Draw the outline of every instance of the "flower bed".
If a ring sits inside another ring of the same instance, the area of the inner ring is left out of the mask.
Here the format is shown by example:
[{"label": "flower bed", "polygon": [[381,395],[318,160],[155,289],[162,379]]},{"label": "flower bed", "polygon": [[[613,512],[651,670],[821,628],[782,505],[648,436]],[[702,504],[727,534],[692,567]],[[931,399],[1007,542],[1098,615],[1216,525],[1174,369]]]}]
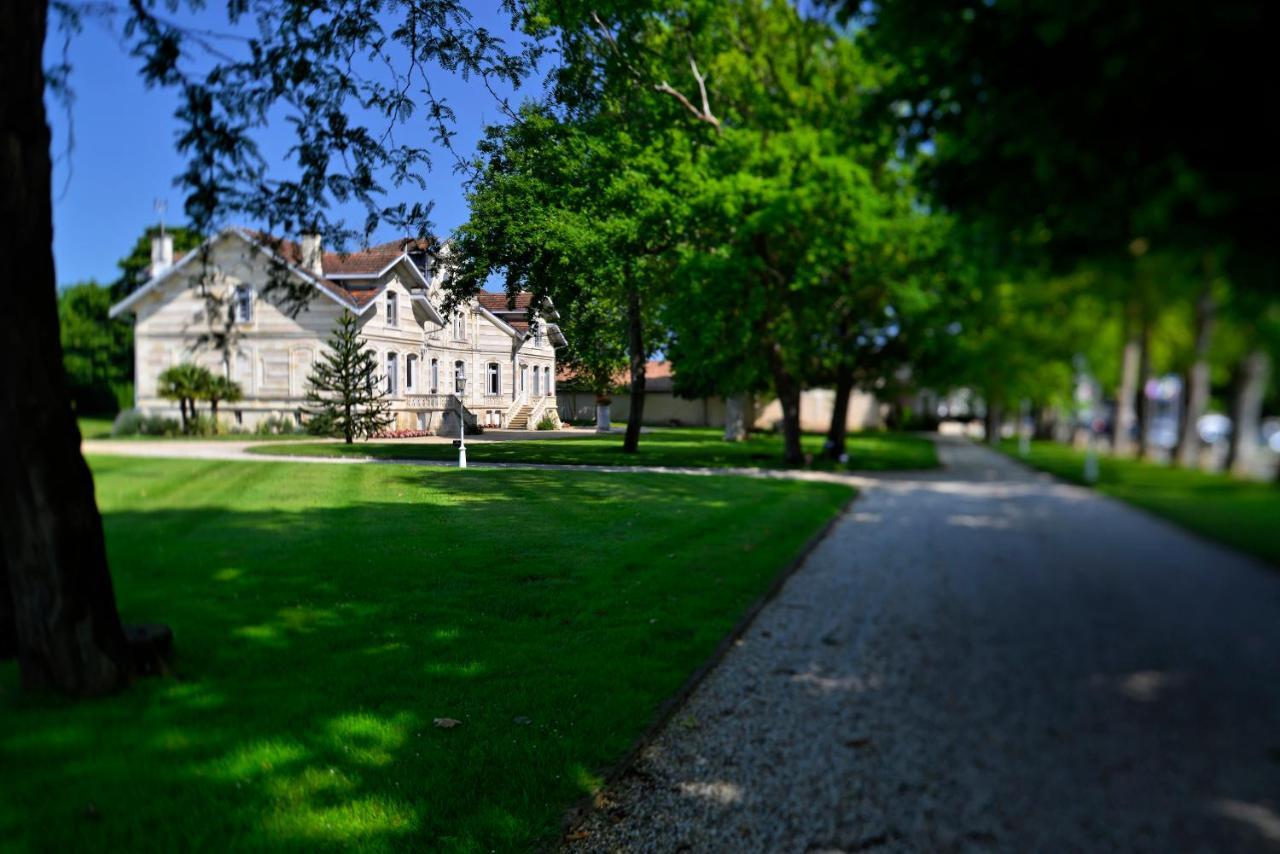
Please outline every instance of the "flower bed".
[{"label": "flower bed", "polygon": [[435,435],[434,431],[413,429],[409,430],[392,430],[379,432],[372,435],[370,439],[395,439],[408,438],[427,437]]}]

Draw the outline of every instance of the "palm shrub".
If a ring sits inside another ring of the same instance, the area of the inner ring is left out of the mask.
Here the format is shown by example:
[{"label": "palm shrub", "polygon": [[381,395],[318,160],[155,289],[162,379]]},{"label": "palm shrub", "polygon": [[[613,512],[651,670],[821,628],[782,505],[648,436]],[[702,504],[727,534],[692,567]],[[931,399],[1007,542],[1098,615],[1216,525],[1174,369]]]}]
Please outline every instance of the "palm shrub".
[{"label": "palm shrub", "polygon": [[355,316],[345,311],[328,341],[328,349],[314,366],[309,379],[304,411],[314,429],[323,429],[328,435],[341,436],[349,445],[356,436],[367,438],[387,428],[393,421],[390,411],[390,402],[378,373],[375,353],[362,345]]},{"label": "palm shrub", "polygon": [[223,401],[233,403],[243,399],[243,393],[240,385],[221,375],[210,374],[207,384],[203,387],[200,398],[209,402],[214,434],[219,431],[218,414],[218,404]]},{"label": "palm shrub", "polygon": [[158,377],[158,393],[162,398],[179,401],[183,434],[190,433],[192,419],[196,413],[195,401],[203,397],[213,377],[210,371],[192,363],[182,363],[163,370]]}]

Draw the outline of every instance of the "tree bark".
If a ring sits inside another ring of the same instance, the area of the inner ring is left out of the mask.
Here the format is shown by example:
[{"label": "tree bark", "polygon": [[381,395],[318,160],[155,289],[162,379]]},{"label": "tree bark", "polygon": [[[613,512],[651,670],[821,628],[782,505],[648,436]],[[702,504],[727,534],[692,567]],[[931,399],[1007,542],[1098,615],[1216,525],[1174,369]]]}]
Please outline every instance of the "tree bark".
[{"label": "tree bark", "polygon": [[645,373],[647,356],[643,338],[643,328],[640,296],[634,285],[629,288],[627,297],[628,345],[630,369],[630,408],[623,448],[624,453],[633,453],[637,451],[644,410],[646,383]]},{"label": "tree bark", "polygon": [[14,638],[23,683],[29,689],[51,688],[77,696],[98,695],[124,687],[133,673],[128,644],[117,611],[91,475],[80,451],[80,435],[70,407],[59,340],[52,242],[50,135],[45,118],[42,58],[48,4],[42,0],[0,3],[0,131],[0,222],[0,251],[11,266],[10,277],[23,286],[5,289],[8,305],[0,320],[0,578],[8,582],[0,596],[9,599],[0,609],[0,637]]},{"label": "tree bark", "polygon": [[596,432],[607,433],[611,431],[611,399],[605,398],[597,397],[596,410]]},{"label": "tree bark", "polygon": [[801,392],[798,384],[784,366],[777,344],[766,344],[770,368],[774,381],[775,389],[782,412],[784,443],[784,461],[787,465],[798,466],[805,462],[801,442],[800,407]]},{"label": "tree bark", "polygon": [[832,460],[838,460],[844,455],[846,448],[848,407],[854,382],[854,373],[853,366],[842,362],[837,371],[832,414],[824,450],[826,457]]},{"label": "tree bark", "polygon": [[1233,427],[1230,442],[1228,465],[1232,474],[1242,477],[1254,476],[1259,444],[1258,440],[1262,407],[1270,372],[1270,355],[1260,348],[1249,353],[1240,365],[1232,408]]},{"label": "tree bark", "polygon": [[1183,467],[1196,467],[1201,444],[1196,423],[1207,409],[1210,391],[1210,374],[1209,355],[1216,309],[1212,292],[1212,269],[1196,307],[1196,340],[1194,361],[1188,375],[1185,412],[1176,453],[1177,463]]},{"label": "tree bark", "polygon": [[1147,385],[1151,379],[1150,334],[1150,320],[1144,311],[1139,336],[1139,386],[1136,400],[1138,424],[1137,455],[1142,458],[1147,458],[1149,450],[1148,444],[1152,418],[1153,402],[1147,395]]},{"label": "tree bark", "polygon": [[984,427],[986,444],[994,446],[998,445],[1001,439],[1001,430],[1003,422],[1003,411],[1000,403],[993,401],[988,401],[986,407],[986,414]]},{"label": "tree bark", "polygon": [[1117,403],[1113,452],[1120,456],[1132,456],[1134,445],[1132,434],[1137,420],[1136,401],[1142,357],[1142,345],[1138,335],[1127,339],[1123,348],[1121,378],[1117,394]]}]

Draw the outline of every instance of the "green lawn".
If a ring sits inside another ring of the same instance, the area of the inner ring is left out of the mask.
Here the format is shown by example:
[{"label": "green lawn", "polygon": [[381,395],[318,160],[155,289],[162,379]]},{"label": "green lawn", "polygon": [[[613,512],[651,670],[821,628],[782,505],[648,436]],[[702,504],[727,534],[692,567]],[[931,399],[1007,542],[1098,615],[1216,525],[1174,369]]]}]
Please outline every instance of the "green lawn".
[{"label": "green lawn", "polygon": [[[516,441],[468,443],[468,461],[633,466],[757,467],[778,468],[782,466],[782,437],[775,434],[753,434],[748,440],[736,443],[723,442],[723,431],[715,428],[654,428],[642,434],[638,454],[623,454],[621,434],[589,435],[564,438],[534,438]],[[933,444],[923,437],[890,433],[861,433],[848,437],[849,470],[926,469],[936,467],[937,459]],[[254,447],[254,453],[285,455],[370,457],[388,459],[454,460],[458,453],[451,445],[377,441],[352,444],[321,444]],[[803,445],[807,453],[820,454],[824,436],[806,434]],[[813,465],[819,468],[843,467],[816,460]]]},{"label": "green lawn", "polygon": [[82,416],[77,418],[78,426],[83,439],[97,439],[110,437],[114,420],[113,416]]},{"label": "green lawn", "polygon": [[[1099,479],[1095,486],[1100,492],[1128,502],[1162,516],[1204,536],[1280,564],[1280,540],[1275,535],[1280,516],[1280,488],[1276,484],[1242,481],[1224,475],[1184,470],[1136,460],[1115,458],[1103,455],[1099,460]],[[1071,482],[1083,483],[1084,453],[1056,442],[1034,442],[1027,463]],[[1004,451],[1017,458],[1017,441],[1003,443]]]},{"label": "green lawn", "polygon": [[[732,478],[521,470],[497,471],[92,458],[121,611],[127,622],[167,621],[176,633],[176,678],[144,681],[118,697],[78,704],[20,695],[15,664],[0,664],[0,848],[56,850],[527,850],[554,841],[564,809],[598,785],[600,771],[623,755],[655,713],[811,535],[852,495],[841,485]],[[432,725],[435,717],[462,721],[450,730]]]}]

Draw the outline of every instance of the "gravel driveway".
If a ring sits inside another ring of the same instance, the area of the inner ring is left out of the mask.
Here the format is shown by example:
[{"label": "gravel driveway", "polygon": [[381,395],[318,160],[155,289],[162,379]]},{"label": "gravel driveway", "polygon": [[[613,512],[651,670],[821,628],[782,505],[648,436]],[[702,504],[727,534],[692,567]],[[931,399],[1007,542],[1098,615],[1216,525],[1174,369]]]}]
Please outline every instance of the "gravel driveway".
[{"label": "gravel driveway", "polygon": [[948,468],[936,474],[879,477],[864,484],[864,495],[625,775],[599,799],[600,808],[571,835],[570,851],[896,851],[900,850],[1203,851],[1280,849],[1280,573],[1120,504],[1032,473],[984,448],[954,441],[940,448]]}]

